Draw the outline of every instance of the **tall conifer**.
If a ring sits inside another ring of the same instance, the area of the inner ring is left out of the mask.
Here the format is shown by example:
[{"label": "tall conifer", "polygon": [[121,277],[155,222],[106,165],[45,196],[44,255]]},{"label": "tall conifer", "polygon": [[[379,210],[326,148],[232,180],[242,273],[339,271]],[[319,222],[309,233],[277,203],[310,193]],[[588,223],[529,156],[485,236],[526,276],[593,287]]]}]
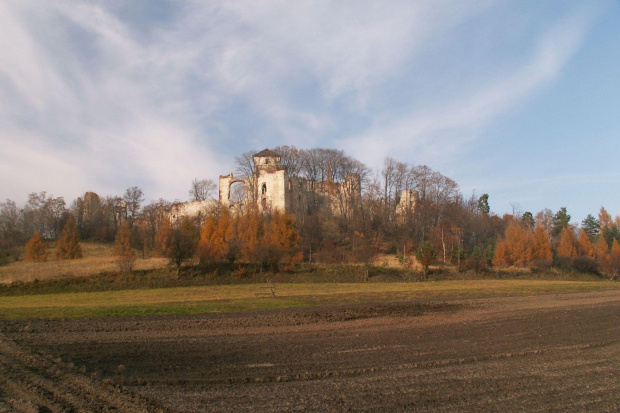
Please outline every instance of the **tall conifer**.
[{"label": "tall conifer", "polygon": [[69,215],[57,242],[56,253],[56,259],[64,260],[67,259],[78,259],[83,257],[81,248],[79,242],[78,234],[76,229],[75,220],[72,215]]}]

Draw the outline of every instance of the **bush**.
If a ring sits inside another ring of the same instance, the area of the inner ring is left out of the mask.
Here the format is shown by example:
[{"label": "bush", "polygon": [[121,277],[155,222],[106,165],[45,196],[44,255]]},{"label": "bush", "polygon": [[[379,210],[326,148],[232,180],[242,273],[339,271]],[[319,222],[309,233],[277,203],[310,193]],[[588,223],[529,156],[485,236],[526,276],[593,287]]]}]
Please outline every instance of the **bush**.
[{"label": "bush", "polygon": [[539,271],[543,271],[547,270],[551,268],[553,264],[553,261],[549,259],[537,259],[533,261],[532,262],[530,266],[532,270]]},{"label": "bush", "polygon": [[598,273],[598,263],[594,259],[587,257],[577,257],[573,259],[572,266],[574,270],[583,273],[591,273],[595,274]]}]

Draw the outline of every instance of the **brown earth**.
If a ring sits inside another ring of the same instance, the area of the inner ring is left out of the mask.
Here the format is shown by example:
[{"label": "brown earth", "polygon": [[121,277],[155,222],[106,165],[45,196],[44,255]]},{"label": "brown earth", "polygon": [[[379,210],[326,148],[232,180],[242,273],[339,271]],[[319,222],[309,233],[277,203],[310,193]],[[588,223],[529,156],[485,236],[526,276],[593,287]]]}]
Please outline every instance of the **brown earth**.
[{"label": "brown earth", "polygon": [[0,411],[62,412],[67,411],[237,411],[602,411],[620,411],[620,291],[519,297],[423,301],[222,315],[76,320],[2,322],[0,329]]}]

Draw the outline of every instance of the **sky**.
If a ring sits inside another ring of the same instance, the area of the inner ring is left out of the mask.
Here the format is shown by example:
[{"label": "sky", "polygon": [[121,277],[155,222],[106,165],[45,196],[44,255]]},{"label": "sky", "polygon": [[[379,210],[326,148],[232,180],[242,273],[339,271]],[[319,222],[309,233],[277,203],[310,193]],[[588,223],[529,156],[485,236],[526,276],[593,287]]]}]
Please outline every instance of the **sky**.
[{"label": "sky", "polygon": [[491,210],[500,215],[515,210],[536,212],[565,206],[576,223],[604,206],[612,215],[620,214],[620,53],[620,2],[609,0],[430,1],[300,0],[172,1],[144,0],[72,1],[4,0],[0,1],[0,188],[0,199],[25,203],[29,193],[43,191],[70,202],[90,190],[103,195],[122,195],[127,187],[140,186],[147,199],[186,200],[193,178],[215,180],[233,170],[235,157],[245,152],[283,145],[340,149],[378,171],[387,155],[411,165],[425,164],[458,182],[463,195],[488,193]]}]

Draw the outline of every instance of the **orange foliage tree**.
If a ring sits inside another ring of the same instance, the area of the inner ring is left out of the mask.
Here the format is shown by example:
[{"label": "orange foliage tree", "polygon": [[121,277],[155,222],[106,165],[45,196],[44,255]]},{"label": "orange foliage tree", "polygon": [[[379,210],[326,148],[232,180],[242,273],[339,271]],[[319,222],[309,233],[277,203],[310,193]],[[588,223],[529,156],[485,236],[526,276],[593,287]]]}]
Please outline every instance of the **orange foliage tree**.
[{"label": "orange foliage tree", "polygon": [[27,261],[42,262],[48,261],[47,260],[48,255],[45,243],[40,236],[39,232],[35,232],[31,239],[27,243],[25,247],[25,258]]},{"label": "orange foliage tree", "polygon": [[121,226],[115,237],[114,248],[114,255],[117,259],[117,262],[122,273],[131,272],[131,271],[135,262],[135,254],[131,246],[131,231],[128,222],[124,221]]},{"label": "orange foliage tree", "polygon": [[529,235],[530,231],[526,230],[516,221],[512,220],[506,229],[504,238],[498,241],[496,248],[493,264],[499,267],[520,266],[524,266],[530,263],[532,259],[532,240]]},{"label": "orange foliage tree", "polygon": [[538,261],[541,263],[548,263],[550,266],[553,259],[553,254],[549,237],[547,233],[542,226],[536,226],[532,236],[533,244],[533,252],[532,257],[533,261]]},{"label": "orange foliage tree", "polygon": [[276,210],[273,214],[271,220],[266,228],[262,248],[263,252],[262,257],[262,263],[268,265],[271,270],[275,272],[279,271],[279,264],[283,261],[287,263],[289,268],[302,260],[302,254],[297,248],[299,241],[299,234],[295,226],[295,216],[283,213]]},{"label": "orange foliage tree", "polygon": [[500,267],[519,266],[521,267],[530,265],[533,263],[547,263],[550,265],[553,258],[551,246],[548,235],[542,226],[537,226],[534,232],[529,227],[525,227],[520,223],[516,221],[511,221],[505,233],[505,237],[499,240],[496,246],[493,265]]},{"label": "orange foliage tree", "polygon": [[602,272],[606,273],[610,273],[610,249],[604,237],[599,235],[593,247],[596,255],[596,259],[599,267]]},{"label": "orange foliage tree", "polygon": [[67,259],[78,259],[83,257],[81,248],[79,242],[78,233],[76,229],[75,221],[72,215],[69,215],[63,229],[57,242],[56,253],[56,259],[66,260]]},{"label": "orange foliage tree", "polygon": [[620,273],[620,244],[617,239],[614,238],[611,249],[609,259],[609,272],[611,276],[617,277]]},{"label": "orange foliage tree", "polygon": [[556,252],[559,257],[573,258],[577,257],[578,253],[577,244],[578,246],[578,241],[573,231],[569,226],[565,226],[562,230],[559,242],[557,248]]},{"label": "orange foliage tree", "polygon": [[596,254],[592,243],[585,230],[582,228],[580,231],[578,245],[578,252],[579,256],[586,257],[592,259],[596,259]]}]

